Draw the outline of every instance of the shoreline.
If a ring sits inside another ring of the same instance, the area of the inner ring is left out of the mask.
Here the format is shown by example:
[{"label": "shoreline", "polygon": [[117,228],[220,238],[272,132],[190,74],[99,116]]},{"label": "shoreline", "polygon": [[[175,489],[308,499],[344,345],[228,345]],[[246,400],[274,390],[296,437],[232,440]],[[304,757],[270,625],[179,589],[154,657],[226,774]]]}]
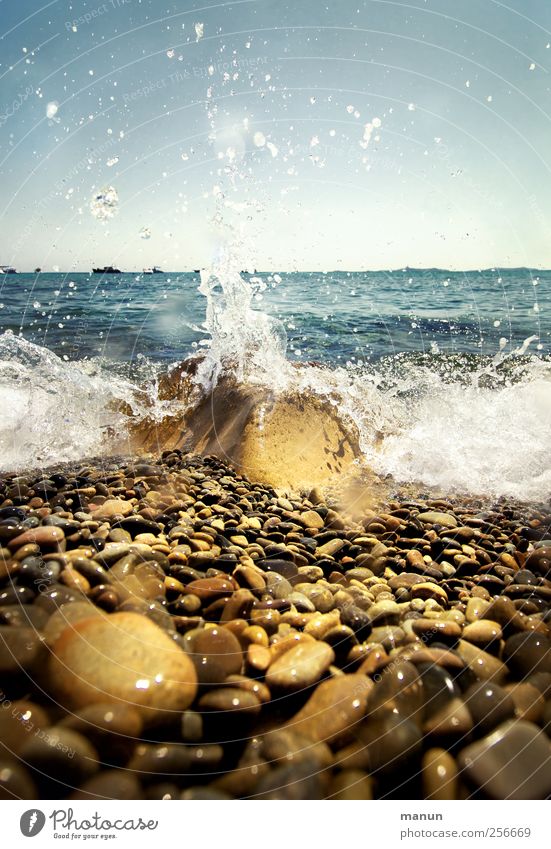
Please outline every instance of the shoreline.
[{"label": "shoreline", "polygon": [[174,449],[157,458],[97,458],[77,464],[57,464],[41,474],[0,475],[0,655],[3,685],[0,721],[1,798],[155,798],[380,799],[547,798],[551,785],[543,765],[551,737],[551,507],[500,499],[486,502],[470,497],[444,498],[389,492],[384,503],[361,508],[352,520],[316,488],[307,496],[280,493],[267,484],[252,483],[216,457],[186,454]]}]

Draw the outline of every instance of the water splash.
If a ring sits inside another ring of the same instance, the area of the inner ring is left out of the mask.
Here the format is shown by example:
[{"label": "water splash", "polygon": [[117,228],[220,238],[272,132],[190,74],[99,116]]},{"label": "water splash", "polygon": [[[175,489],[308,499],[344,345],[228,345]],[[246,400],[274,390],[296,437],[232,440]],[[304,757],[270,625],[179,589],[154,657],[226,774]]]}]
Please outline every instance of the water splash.
[{"label": "water splash", "polygon": [[268,384],[275,390],[284,386],[289,365],[285,357],[287,340],[282,322],[253,307],[253,299],[265,285],[261,278],[245,279],[234,266],[231,256],[223,259],[210,269],[202,270],[199,291],[206,297],[206,317],[204,325],[210,337],[205,343],[205,356],[199,367],[197,379],[205,390],[212,389],[222,374],[230,374],[240,382],[260,384]]},{"label": "water splash", "polygon": [[156,379],[141,382],[145,375],[144,369],[140,380],[135,382],[118,374],[108,363],[90,360],[66,362],[48,349],[29,342],[7,331],[0,336],[0,452],[2,469],[23,469],[80,459],[105,452],[114,453],[116,437],[122,443],[130,419],[137,420],[156,410],[158,415],[166,415],[167,409],[156,401]]}]

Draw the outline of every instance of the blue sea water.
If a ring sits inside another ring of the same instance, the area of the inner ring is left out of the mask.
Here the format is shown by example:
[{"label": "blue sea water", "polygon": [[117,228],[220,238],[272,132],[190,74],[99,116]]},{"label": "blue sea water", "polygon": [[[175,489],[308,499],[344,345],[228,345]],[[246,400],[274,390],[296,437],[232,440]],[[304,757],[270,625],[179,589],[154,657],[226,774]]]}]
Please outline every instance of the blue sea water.
[{"label": "blue sea water", "polygon": [[124,274],[24,274],[0,276],[0,468],[21,469],[68,460],[77,460],[110,450],[109,433],[124,434],[129,414],[134,422],[151,415],[158,421],[182,411],[183,398],[163,399],[158,395],[159,375],[195,352],[204,353],[197,379],[205,390],[224,371],[240,382],[262,384],[275,392],[318,394],[357,430],[365,462],[379,473],[403,482],[416,482],[444,491],[541,501],[551,497],[551,271],[512,269],[456,272],[434,269],[366,272],[294,273],[261,272],[245,274],[219,267],[206,273]]},{"label": "blue sea water", "polygon": [[[371,361],[401,352],[495,354],[502,338],[514,347],[536,335],[532,350],[545,357],[551,352],[551,271],[516,269],[457,272],[407,269],[397,271],[309,273],[279,273],[261,273],[245,276],[255,290],[252,306],[281,320],[287,336],[289,359],[337,364]],[[0,276],[0,332],[8,330],[71,360],[101,356],[120,362],[130,362],[140,355],[165,363],[181,359],[204,340],[205,298],[198,292],[199,274],[189,273],[99,275],[42,273]]]}]

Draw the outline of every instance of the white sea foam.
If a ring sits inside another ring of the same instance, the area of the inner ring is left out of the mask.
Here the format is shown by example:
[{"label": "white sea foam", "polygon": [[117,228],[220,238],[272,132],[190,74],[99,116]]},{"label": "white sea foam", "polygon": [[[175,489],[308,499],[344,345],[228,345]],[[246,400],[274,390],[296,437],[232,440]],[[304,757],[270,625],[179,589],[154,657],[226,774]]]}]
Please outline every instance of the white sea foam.
[{"label": "white sea foam", "polygon": [[413,481],[451,491],[534,500],[547,499],[551,494],[551,364],[535,356],[525,357],[536,337],[529,338],[518,350],[508,351],[503,343],[492,362],[474,366],[472,358],[464,364],[436,357],[428,360],[405,359],[398,368],[388,360],[375,369],[359,368],[330,368],[312,364],[293,366],[285,357],[286,336],[280,322],[253,307],[254,283],[246,280],[227,262],[202,274],[200,290],[207,298],[206,328],[211,336],[197,377],[205,390],[211,387],[222,373],[231,373],[240,382],[264,385],[279,393],[296,394],[312,393],[329,401],[337,411],[357,428],[366,462],[379,474],[391,474],[399,482]]},{"label": "white sea foam", "polygon": [[129,418],[120,411],[120,404],[124,402],[135,416],[145,415],[147,407],[145,395],[136,385],[98,363],[90,361],[66,362],[47,349],[24,340],[8,331],[0,336],[0,468],[15,470],[80,459],[104,452],[113,436],[122,437]]}]

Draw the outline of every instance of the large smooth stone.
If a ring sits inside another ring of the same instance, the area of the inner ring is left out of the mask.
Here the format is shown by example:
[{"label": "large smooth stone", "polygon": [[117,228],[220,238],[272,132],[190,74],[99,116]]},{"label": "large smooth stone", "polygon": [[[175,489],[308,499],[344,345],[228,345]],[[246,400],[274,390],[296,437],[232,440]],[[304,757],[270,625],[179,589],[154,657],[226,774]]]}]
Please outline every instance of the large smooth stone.
[{"label": "large smooth stone", "polygon": [[515,634],[506,640],[503,651],[503,659],[512,672],[520,678],[524,678],[533,673],[540,672],[551,672],[551,640],[543,635],[535,632],[528,631]]},{"label": "large smooth stone", "polygon": [[120,499],[109,499],[94,510],[92,515],[94,520],[102,521],[109,520],[116,516],[121,516],[125,517],[129,515],[133,512],[133,506],[130,502]]},{"label": "large smooth stone", "polygon": [[545,799],[551,792],[551,749],[549,740],[543,732],[533,723],[512,720],[502,724],[488,736],[462,750],[459,756],[459,763],[473,785],[494,799],[530,800]]},{"label": "large smooth stone", "polygon": [[367,708],[367,701],[374,684],[369,678],[360,674],[349,674],[330,679],[320,683],[310,698],[298,713],[285,726],[315,742],[333,743],[351,735],[355,726],[365,715]]},{"label": "large smooth stone", "polygon": [[423,789],[426,799],[437,801],[454,800],[457,794],[457,766],[453,758],[446,750],[439,748],[428,749],[423,757],[422,766]]},{"label": "large smooth stone", "polygon": [[334,660],[335,656],[331,647],[326,643],[319,641],[302,642],[282,655],[273,662],[266,673],[266,683],[271,688],[289,691],[297,691],[309,686],[318,681]]},{"label": "large smooth stone", "polygon": [[228,675],[240,673],[243,661],[242,649],[238,639],[229,629],[222,626],[218,626],[214,628],[206,628],[196,632],[190,640],[189,655],[195,666],[199,682],[203,684],[213,684],[222,683]]},{"label": "large smooth stone", "polygon": [[417,519],[423,523],[436,525],[437,524],[449,528],[455,528],[459,525],[457,520],[452,514],[436,511],[427,511],[418,514]]},{"label": "large smooth stone", "polygon": [[110,702],[129,704],[137,707],[147,723],[170,718],[165,714],[184,711],[194,699],[197,688],[197,678],[194,666],[184,651],[178,646],[152,621],[136,613],[116,613],[106,617],[97,617],[83,620],[64,630],[54,645],[49,671],[53,693],[63,705],[77,710],[90,704]]},{"label": "large smooth stone", "polygon": [[507,677],[507,667],[495,657],[473,645],[467,641],[460,640],[457,647],[457,651],[474,675],[480,680],[490,680],[496,683],[500,683]]},{"label": "large smooth stone", "polygon": [[472,685],[464,694],[464,700],[474,721],[477,736],[488,733],[498,725],[509,719],[513,718],[515,711],[515,705],[511,696],[505,689],[490,681],[482,681]]},{"label": "large smooth stone", "polygon": [[100,768],[98,752],[85,737],[70,729],[52,726],[29,738],[20,750],[20,761],[34,769],[37,780],[41,783],[45,780],[54,779],[71,789],[94,775]]},{"label": "large smooth stone", "polygon": [[37,798],[37,791],[29,773],[22,765],[14,761],[0,757],[0,800],[29,799],[33,799]]}]

